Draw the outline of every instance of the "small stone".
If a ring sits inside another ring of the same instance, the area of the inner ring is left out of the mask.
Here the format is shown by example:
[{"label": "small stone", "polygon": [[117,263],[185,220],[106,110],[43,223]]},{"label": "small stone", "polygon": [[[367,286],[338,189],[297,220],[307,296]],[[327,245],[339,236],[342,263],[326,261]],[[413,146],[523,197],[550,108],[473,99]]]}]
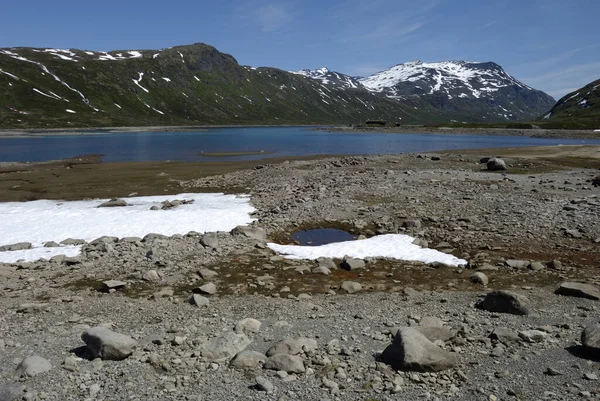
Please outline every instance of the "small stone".
[{"label": "small stone", "polygon": [[265,362],[267,359],[266,355],[259,352],[253,351],[243,350],[234,357],[230,363],[230,367],[237,369],[252,369],[257,368],[260,364]]},{"label": "small stone", "polygon": [[344,257],[343,261],[341,262],[340,267],[346,270],[351,271],[365,268],[365,264],[364,260],[348,257]]},{"label": "small stone", "polygon": [[245,334],[230,331],[223,333],[207,342],[202,344],[201,351],[202,355],[213,362],[221,362],[229,360],[242,351],[252,342]]},{"label": "small stone", "polygon": [[529,302],[527,298],[521,295],[507,291],[497,290],[499,291],[493,291],[487,294],[485,298],[476,303],[477,308],[493,312],[506,313],[518,315],[529,315]]},{"label": "small stone", "polygon": [[545,332],[537,330],[524,330],[526,331],[522,331],[518,332],[519,337],[525,341],[531,343],[536,343],[544,341],[547,335]]},{"label": "small stone", "polygon": [[8,383],[0,385],[0,401],[16,401],[22,396],[23,392],[23,388],[20,384],[16,383]]},{"label": "small stone", "polygon": [[204,268],[198,270],[198,273],[202,279],[207,280],[209,280],[218,275],[218,273],[212,270]]},{"label": "small stone", "polygon": [[587,380],[594,381],[598,380],[598,376],[594,373],[592,373],[588,372],[584,374],[584,378]]},{"label": "small stone", "polygon": [[563,373],[551,367],[548,367],[544,372],[544,374],[551,376],[556,376],[563,375]]},{"label": "small stone", "polygon": [[489,171],[494,171],[505,170],[507,169],[506,164],[503,159],[494,157],[492,157],[487,161],[486,166]]},{"label": "small stone", "polygon": [[127,284],[126,282],[115,280],[109,280],[103,282],[103,287],[104,291],[117,290],[122,288],[126,286]]},{"label": "small stone", "polygon": [[268,394],[274,392],[275,388],[274,386],[269,380],[262,376],[258,376],[257,378],[256,376],[256,388],[259,390],[267,392]]},{"label": "small stone", "polygon": [[266,233],[263,229],[258,227],[244,226],[236,226],[231,232],[232,235],[240,235],[244,236],[248,238],[255,239],[261,241],[266,241]]},{"label": "small stone", "polygon": [[265,369],[275,370],[279,371],[280,370],[286,371],[288,373],[301,373],[305,372],[304,362],[303,364],[302,358],[296,355],[282,354],[273,354],[267,361],[264,365]]},{"label": "small stone", "polygon": [[155,271],[157,270],[150,270],[145,273],[143,278],[148,281],[159,281],[160,279],[160,275]]},{"label": "small stone", "polygon": [[91,397],[94,397],[100,392],[101,388],[99,384],[95,383],[91,385],[88,390]]}]

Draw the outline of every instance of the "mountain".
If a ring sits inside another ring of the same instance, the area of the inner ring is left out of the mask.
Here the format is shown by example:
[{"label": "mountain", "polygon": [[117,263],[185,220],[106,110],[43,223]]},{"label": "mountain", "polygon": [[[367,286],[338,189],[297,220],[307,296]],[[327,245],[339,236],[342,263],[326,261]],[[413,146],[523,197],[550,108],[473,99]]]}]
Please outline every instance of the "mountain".
[{"label": "mountain", "polygon": [[412,96],[419,96],[434,106],[455,113],[471,120],[496,121],[500,119],[511,120],[529,120],[540,110],[547,110],[555,103],[554,99],[543,92],[535,90],[506,73],[501,66],[492,62],[479,63],[464,61],[450,61],[430,63],[424,63],[420,61],[414,61],[397,65],[389,69],[358,80],[361,84],[371,91],[382,94],[393,99],[406,99]]},{"label": "mountain", "polygon": [[372,118],[405,124],[442,123],[452,120],[469,121],[509,121],[532,115],[538,116],[552,106],[540,108],[526,102],[537,99],[537,92],[523,85],[520,97],[500,103],[507,109],[502,116],[497,110],[499,101],[482,95],[487,93],[483,86],[473,86],[482,94],[479,99],[474,97],[450,99],[444,94],[403,93],[399,79],[388,87],[374,84],[376,75],[361,80],[323,68],[314,71],[306,70],[290,72],[268,67],[255,68],[241,65],[230,55],[220,52],[204,43],[158,50],[129,50],[105,52],[70,49],[18,48],[0,49],[0,128],[37,128],[117,126],[228,124],[311,124],[358,123]]},{"label": "mountain", "polygon": [[586,128],[600,128],[600,78],[583,87],[561,98],[551,110],[540,119],[543,121],[553,125]]}]

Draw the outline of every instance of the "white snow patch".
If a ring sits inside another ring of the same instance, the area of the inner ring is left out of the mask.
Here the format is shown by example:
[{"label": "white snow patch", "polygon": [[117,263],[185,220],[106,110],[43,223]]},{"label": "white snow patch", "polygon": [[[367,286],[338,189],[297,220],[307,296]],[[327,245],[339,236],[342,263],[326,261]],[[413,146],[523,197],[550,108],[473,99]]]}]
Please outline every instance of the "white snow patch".
[{"label": "white snow patch", "polygon": [[75,111],[70,109],[66,109],[66,112],[74,114],[77,113]]},{"label": "white snow patch", "polygon": [[[254,220],[249,216],[255,209],[249,204],[249,197],[232,195],[187,193],[187,194],[124,198],[132,206],[112,208],[98,208],[97,206],[106,200],[60,202],[49,200],[42,200],[27,202],[12,202],[0,203],[0,227],[2,234],[0,238],[0,246],[21,242],[30,242],[34,246],[32,250],[0,252],[0,263],[13,263],[21,259],[31,261],[60,254],[75,256],[79,254],[81,247],[42,248],[44,243],[50,241],[60,242],[68,238],[84,239],[89,242],[101,236],[133,237],[142,237],[149,233],[156,233],[171,236],[175,234],[185,234],[190,231],[203,232],[228,231],[239,225],[249,224]],[[195,202],[165,211],[151,211],[150,207],[170,199],[187,199]]]},{"label": "white snow patch", "polygon": [[162,77],[163,80],[167,82],[171,82],[171,79],[166,77]]},{"label": "white snow patch", "polygon": [[56,95],[53,96],[45,93],[43,91],[36,89],[38,88],[33,88],[33,91],[47,97],[57,100],[65,100],[60,97]]},{"label": "white snow patch", "polygon": [[314,260],[320,257],[337,258],[342,258],[346,255],[355,258],[377,257],[411,261],[420,261],[424,263],[440,262],[452,266],[467,264],[467,261],[433,249],[423,248],[413,244],[414,238],[401,234],[388,234],[373,237],[363,240],[346,241],[318,246],[281,245],[273,243],[267,243],[268,247],[290,259],[303,259]]},{"label": "white snow patch", "polygon": [[115,103],[113,104],[120,109],[122,109],[122,108],[119,104]]},{"label": "white snow patch", "polygon": [[152,55],[153,59],[156,59],[159,55],[161,53],[156,53]]},{"label": "white snow patch", "polygon": [[155,108],[153,108],[151,109],[158,113],[162,115],[164,115],[164,112],[161,111]]},{"label": "white snow patch", "polygon": [[127,52],[132,56],[129,58],[141,58],[143,56],[141,52],[137,51],[131,51]]},{"label": "white snow patch", "polygon": [[18,81],[21,79],[15,75],[3,70],[3,69],[0,68],[0,73],[2,73]]},{"label": "white snow patch", "polygon": [[139,76],[137,80],[135,79],[133,79],[134,83],[139,87],[145,91],[147,93],[149,93],[149,90],[142,86],[140,83],[142,79],[144,74],[143,72],[138,72]]}]

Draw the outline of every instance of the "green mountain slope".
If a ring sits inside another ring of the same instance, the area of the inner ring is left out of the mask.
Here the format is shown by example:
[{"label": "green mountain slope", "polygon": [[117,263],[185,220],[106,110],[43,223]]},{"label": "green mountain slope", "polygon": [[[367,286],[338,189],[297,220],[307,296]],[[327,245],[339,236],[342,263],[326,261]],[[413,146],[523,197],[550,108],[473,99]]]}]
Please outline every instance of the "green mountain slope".
[{"label": "green mountain slope", "polygon": [[600,129],[600,78],[580,89],[568,94],[559,100],[553,108],[545,115],[540,119],[550,125],[577,128],[591,128]]},{"label": "green mountain slope", "polygon": [[308,124],[355,123],[369,119],[379,119],[407,124],[444,122],[456,119],[471,121],[490,121],[481,119],[485,102],[462,109],[455,107],[446,108],[416,95],[395,99],[370,91],[363,87],[347,87],[324,82],[273,68],[253,68],[239,65],[233,57],[203,43],[154,51],[150,50],[101,52],[74,50],[20,48],[0,49],[0,128],[43,128],[66,127],[224,124]]}]

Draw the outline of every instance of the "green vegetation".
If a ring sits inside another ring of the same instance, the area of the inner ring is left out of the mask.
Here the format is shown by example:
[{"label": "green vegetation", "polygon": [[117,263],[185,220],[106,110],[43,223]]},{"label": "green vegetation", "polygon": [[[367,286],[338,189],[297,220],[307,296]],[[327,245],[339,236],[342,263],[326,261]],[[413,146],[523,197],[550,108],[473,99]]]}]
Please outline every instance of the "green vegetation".
[{"label": "green vegetation", "polygon": [[540,122],[544,127],[555,128],[588,129],[600,129],[600,79],[591,83],[580,89],[568,94],[559,100],[549,113],[540,118]]},{"label": "green vegetation", "polygon": [[[239,65],[233,57],[202,43],[154,51],[142,50],[142,57],[102,61],[99,53],[71,50],[72,54],[65,59],[42,49],[22,48],[0,49],[0,129],[44,129],[74,127],[238,125],[268,125],[355,124],[365,120],[386,121],[390,124],[443,123],[451,121],[490,121],[490,105],[483,101],[460,99],[451,101],[425,96],[406,96],[401,99],[391,99],[382,94],[370,92],[363,88],[348,88],[333,84],[324,85],[320,81],[273,68],[253,68]],[[523,104],[524,99],[509,98],[516,108],[528,111],[530,118],[540,113],[539,107]],[[128,52],[115,51],[109,54],[115,59]]]}]

